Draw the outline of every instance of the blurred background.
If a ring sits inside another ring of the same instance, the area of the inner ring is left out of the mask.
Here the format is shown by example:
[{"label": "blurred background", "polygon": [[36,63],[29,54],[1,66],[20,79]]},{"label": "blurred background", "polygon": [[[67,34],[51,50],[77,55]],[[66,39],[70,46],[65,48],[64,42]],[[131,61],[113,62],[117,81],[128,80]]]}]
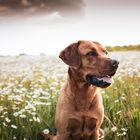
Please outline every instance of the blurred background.
[{"label": "blurred background", "polygon": [[0,43],[1,41],[0,50],[0,55],[17,55],[21,53],[37,55],[41,53],[52,55],[57,55],[60,51],[71,43],[81,39],[88,40],[93,40],[97,41],[106,46],[127,45],[135,45],[140,43],[140,27],[139,29],[140,21],[139,15],[140,13],[140,0],[102,0],[72,0],[68,1],[64,0],[0,0]]}]

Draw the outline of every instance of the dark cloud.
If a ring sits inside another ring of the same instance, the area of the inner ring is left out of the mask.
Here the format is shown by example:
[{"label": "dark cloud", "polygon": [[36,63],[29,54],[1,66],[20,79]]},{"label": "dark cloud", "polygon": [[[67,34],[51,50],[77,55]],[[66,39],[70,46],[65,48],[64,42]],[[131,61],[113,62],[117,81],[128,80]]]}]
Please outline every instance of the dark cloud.
[{"label": "dark cloud", "polygon": [[53,12],[59,12],[62,16],[73,15],[82,15],[84,11],[84,1],[82,0],[0,0],[0,15],[6,15],[19,14],[23,13],[24,14],[37,14],[44,13],[49,14]]}]

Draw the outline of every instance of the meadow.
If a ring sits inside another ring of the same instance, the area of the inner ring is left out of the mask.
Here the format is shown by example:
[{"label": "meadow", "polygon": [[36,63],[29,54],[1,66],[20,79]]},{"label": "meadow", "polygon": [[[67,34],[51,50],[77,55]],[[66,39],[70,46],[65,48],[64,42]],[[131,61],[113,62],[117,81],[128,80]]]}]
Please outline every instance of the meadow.
[{"label": "meadow", "polygon": [[[44,56],[46,55],[30,56],[22,55],[20,56],[12,56],[0,57],[0,140],[50,140],[54,134],[55,136],[56,130],[54,124],[54,117],[56,104],[61,90],[65,82],[67,73],[67,66],[56,56]],[[105,118],[102,127],[105,133],[105,140],[140,140],[140,52],[133,51],[131,52],[111,52],[110,56],[119,60],[120,62],[119,68],[115,76],[113,85],[106,89],[102,89],[101,91],[103,98],[105,110]]]},{"label": "meadow", "polygon": [[110,51],[140,51],[140,44],[136,45],[131,45],[117,46],[106,46],[107,50]]}]

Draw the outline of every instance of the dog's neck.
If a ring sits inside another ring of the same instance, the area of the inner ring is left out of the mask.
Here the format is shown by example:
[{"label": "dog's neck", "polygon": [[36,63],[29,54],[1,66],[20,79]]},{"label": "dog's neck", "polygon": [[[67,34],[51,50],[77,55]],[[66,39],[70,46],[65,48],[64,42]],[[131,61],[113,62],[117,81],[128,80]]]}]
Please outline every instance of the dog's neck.
[{"label": "dog's neck", "polygon": [[85,89],[86,91],[88,89],[90,85],[87,83],[83,77],[83,75],[80,71],[79,69],[76,69],[69,67],[68,72],[68,81],[70,86],[73,91],[75,86],[77,91],[77,89],[81,90]]},{"label": "dog's neck", "polygon": [[69,68],[68,71],[68,81],[67,84],[69,85],[65,87],[70,89],[65,89],[68,90],[67,94],[71,94],[67,97],[71,97],[72,101],[74,98],[75,102],[75,105],[78,110],[88,109],[90,105],[93,100],[95,95],[98,88],[94,86],[87,83],[84,79],[82,74],[79,70],[71,68]]}]

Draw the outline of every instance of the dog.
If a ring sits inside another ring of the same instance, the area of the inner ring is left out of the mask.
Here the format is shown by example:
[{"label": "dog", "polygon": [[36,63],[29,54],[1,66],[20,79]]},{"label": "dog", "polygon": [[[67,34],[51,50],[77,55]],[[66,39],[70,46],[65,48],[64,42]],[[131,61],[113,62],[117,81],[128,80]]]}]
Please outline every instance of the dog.
[{"label": "dog", "polygon": [[111,85],[112,81],[112,77],[116,72],[119,62],[116,60],[109,58],[107,54],[109,53],[107,51],[100,43],[93,41],[80,40],[79,42],[73,43],[67,47],[60,53],[59,57],[69,66],[68,71],[68,78],[66,83],[58,100],[57,106],[56,108],[55,123],[57,131],[57,135],[52,140],[98,140],[99,137],[104,137],[104,131],[100,128],[103,121],[104,115],[104,109],[102,101],[102,98],[100,93],[99,88],[105,88]]}]

